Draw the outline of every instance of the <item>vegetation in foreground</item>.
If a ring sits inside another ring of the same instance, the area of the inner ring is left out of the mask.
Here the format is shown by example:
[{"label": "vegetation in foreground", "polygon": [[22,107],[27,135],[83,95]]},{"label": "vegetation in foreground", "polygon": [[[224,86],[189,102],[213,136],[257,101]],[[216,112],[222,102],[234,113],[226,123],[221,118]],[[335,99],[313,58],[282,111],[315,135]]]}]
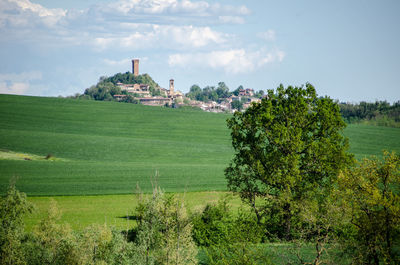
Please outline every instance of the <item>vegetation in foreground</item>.
[{"label": "vegetation in foreground", "polygon": [[32,205],[26,201],[26,196],[15,189],[15,185],[11,183],[6,196],[0,200],[0,264],[198,264],[373,264],[397,264],[400,260],[400,196],[398,192],[400,185],[400,156],[386,153],[384,161],[367,159],[358,165],[342,172],[338,179],[337,189],[330,195],[329,202],[322,212],[315,204],[307,202],[300,206],[301,210],[293,227],[290,240],[280,237],[278,230],[285,231],[285,224],[270,221],[259,223],[255,214],[248,208],[240,208],[237,214],[233,214],[228,205],[228,198],[223,198],[217,203],[208,204],[200,211],[188,215],[183,201],[156,188],[151,196],[141,198],[134,215],[138,225],[126,233],[105,225],[92,225],[80,231],[74,231],[66,224],[58,224],[59,212],[54,201],[49,208],[47,216],[30,233],[24,230],[23,215],[33,210]]}]

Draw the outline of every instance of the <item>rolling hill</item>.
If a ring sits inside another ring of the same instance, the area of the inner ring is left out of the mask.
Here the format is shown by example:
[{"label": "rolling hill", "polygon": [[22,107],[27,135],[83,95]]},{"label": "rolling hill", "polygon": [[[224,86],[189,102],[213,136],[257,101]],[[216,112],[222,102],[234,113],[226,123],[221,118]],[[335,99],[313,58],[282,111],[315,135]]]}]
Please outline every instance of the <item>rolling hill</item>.
[{"label": "rolling hill", "polygon": [[[202,112],[195,110],[173,109],[113,102],[5,95],[0,95],[0,190],[3,194],[11,177],[18,176],[17,188],[31,195],[78,195],[101,194],[122,194],[133,193],[138,183],[143,191],[149,191],[155,181],[167,191],[191,191],[226,190],[226,184],[223,172],[233,154],[226,122],[229,115]],[[369,155],[380,155],[382,149],[395,150],[400,153],[400,129],[360,125],[349,125],[344,134],[350,138],[351,150],[359,158]]]}]

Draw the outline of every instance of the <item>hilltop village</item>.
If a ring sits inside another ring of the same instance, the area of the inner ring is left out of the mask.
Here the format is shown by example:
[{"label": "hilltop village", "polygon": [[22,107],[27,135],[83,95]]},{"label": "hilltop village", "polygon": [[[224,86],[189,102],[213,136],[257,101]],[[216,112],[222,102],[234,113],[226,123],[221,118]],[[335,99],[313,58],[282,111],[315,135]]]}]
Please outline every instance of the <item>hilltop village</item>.
[{"label": "hilltop village", "polygon": [[[97,85],[90,88],[86,89],[82,97],[88,97],[97,100],[111,100],[155,106],[164,106],[177,108],[183,106],[189,106],[201,109],[208,112],[227,112],[242,111],[248,108],[252,102],[260,102],[263,95],[262,90],[255,94],[254,90],[249,88],[245,89],[241,87],[231,93],[223,82],[219,83],[224,88],[213,88],[208,87],[203,89],[195,85],[185,94],[180,91],[175,89],[174,83],[174,79],[169,79],[169,89],[163,88],[153,81],[148,74],[139,75],[139,59],[132,59],[132,73],[117,74],[112,77],[102,77]],[[204,96],[208,92],[213,94],[210,96]]]}]

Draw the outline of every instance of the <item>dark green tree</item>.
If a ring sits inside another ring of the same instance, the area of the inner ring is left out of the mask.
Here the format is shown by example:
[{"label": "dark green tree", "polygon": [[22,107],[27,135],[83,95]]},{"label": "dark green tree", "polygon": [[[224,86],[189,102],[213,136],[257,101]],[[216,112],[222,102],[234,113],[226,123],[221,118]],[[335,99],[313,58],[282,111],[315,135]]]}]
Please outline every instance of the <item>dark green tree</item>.
[{"label": "dark green tree", "polygon": [[224,82],[219,82],[217,87],[216,92],[218,96],[218,98],[225,98],[229,97],[229,89]]},{"label": "dark green tree", "polygon": [[264,91],[262,90],[257,91],[254,95],[254,97],[259,98],[263,97],[264,95]]},{"label": "dark green tree", "polygon": [[198,95],[200,95],[202,93],[202,89],[197,85],[193,85],[190,87],[190,91],[185,95],[188,97],[193,100],[197,99]]},{"label": "dark green tree", "polygon": [[254,104],[243,113],[237,112],[228,121],[228,126],[231,130],[232,144],[235,151],[235,156],[225,171],[229,189],[240,194],[243,201],[249,204],[254,211],[260,223],[268,210],[272,216],[271,205],[278,210],[277,215],[280,219],[281,230],[286,239],[290,238],[292,226],[292,220],[299,208],[295,206],[309,198],[314,199],[319,194],[320,198],[324,198],[323,190],[328,191],[337,178],[338,172],[352,162],[352,155],[348,154],[348,141],[340,132],[345,126],[336,103],[328,97],[317,97],[315,89],[310,83],[303,87],[278,87],[275,94],[273,90],[268,90],[268,96],[258,104]]},{"label": "dark green tree", "polygon": [[241,84],[237,89],[232,92],[233,95],[238,96],[239,94],[239,90],[244,89],[244,88]]},{"label": "dark green tree", "polygon": [[240,111],[243,109],[243,104],[242,100],[233,100],[231,103],[231,108]]}]

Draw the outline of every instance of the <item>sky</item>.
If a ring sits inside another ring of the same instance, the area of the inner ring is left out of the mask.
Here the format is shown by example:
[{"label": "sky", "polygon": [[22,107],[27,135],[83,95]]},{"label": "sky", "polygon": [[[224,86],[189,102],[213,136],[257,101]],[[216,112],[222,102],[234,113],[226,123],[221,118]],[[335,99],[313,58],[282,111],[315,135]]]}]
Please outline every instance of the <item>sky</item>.
[{"label": "sky", "polygon": [[353,102],[383,100],[394,102],[400,100],[400,0],[379,0],[290,0],[272,1],[262,0],[84,0],[0,0],[0,93],[42,96],[67,96],[82,92],[87,88],[96,84],[101,76],[110,76],[120,72],[132,71],[131,60],[137,57],[140,61],[139,72],[147,73],[162,87],[168,88],[169,79],[175,79],[175,89],[187,92],[194,83],[200,86],[215,86],[222,81],[233,91],[240,85],[257,90],[275,89],[279,84],[301,86],[308,82],[314,85],[319,96],[328,96],[342,102]]}]

